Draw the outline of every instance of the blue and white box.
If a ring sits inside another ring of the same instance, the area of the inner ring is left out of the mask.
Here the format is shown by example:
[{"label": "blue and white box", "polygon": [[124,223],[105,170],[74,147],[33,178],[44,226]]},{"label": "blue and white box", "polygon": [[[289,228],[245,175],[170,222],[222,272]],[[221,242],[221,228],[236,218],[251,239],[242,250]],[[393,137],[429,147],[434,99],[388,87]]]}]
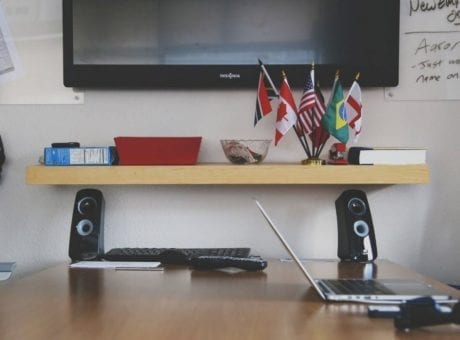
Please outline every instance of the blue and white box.
[{"label": "blue and white box", "polygon": [[115,148],[113,147],[88,147],[66,148],[61,148],[45,147],[44,152],[44,164],[50,166],[61,166],[80,165],[84,166],[97,165],[112,165],[114,161],[114,152],[111,151]]}]

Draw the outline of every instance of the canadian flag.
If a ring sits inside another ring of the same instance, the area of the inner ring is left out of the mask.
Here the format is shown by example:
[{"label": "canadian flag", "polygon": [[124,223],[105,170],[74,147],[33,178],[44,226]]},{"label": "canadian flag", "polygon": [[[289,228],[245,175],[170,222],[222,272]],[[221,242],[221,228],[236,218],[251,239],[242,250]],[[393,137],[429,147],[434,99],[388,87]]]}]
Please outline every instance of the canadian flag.
[{"label": "canadian flag", "polygon": [[279,95],[279,99],[280,101],[277,112],[277,117],[275,125],[276,127],[275,142],[276,146],[283,136],[296,124],[297,120],[297,109],[295,103],[295,101],[286,77],[284,77],[280,88]]}]

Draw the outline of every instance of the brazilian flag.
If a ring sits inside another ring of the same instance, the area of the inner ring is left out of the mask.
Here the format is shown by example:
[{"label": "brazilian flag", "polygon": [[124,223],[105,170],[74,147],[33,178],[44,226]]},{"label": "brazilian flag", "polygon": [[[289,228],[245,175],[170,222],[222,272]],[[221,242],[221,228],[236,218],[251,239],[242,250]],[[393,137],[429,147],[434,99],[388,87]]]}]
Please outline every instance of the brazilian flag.
[{"label": "brazilian flag", "polygon": [[333,136],[341,142],[346,144],[349,138],[348,126],[343,91],[340,81],[337,78],[334,83],[331,100],[322,119],[322,125],[329,134]]}]

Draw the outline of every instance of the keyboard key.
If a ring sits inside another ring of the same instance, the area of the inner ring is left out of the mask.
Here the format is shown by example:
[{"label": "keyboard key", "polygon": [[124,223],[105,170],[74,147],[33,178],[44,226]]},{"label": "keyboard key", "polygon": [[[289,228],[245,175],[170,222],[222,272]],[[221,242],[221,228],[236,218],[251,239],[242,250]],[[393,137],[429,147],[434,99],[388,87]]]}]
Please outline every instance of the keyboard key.
[{"label": "keyboard key", "polygon": [[367,294],[387,294],[391,292],[388,289],[378,282],[374,280],[352,279],[339,279],[337,280],[323,280],[335,293],[340,294],[354,294],[358,295]]}]

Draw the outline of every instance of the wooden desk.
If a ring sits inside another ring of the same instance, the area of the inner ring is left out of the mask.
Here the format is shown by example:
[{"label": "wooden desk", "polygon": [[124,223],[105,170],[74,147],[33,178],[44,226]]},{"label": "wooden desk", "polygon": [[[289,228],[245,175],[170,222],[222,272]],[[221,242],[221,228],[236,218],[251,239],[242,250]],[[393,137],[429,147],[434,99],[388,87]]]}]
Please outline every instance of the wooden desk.
[{"label": "wooden desk", "polygon": [[[172,339],[176,340],[187,339],[360,339],[434,338],[459,338],[460,327],[455,325],[413,331],[407,334],[396,330],[391,319],[371,319],[367,317],[367,306],[358,304],[323,302],[310,287],[294,263],[272,261],[264,272],[230,274],[217,271],[201,272],[178,267],[161,272],[69,269],[65,264],[45,270],[19,280],[0,284],[0,339],[7,339]],[[307,265],[316,276],[331,277],[361,276],[364,268],[358,264],[339,265],[336,261],[308,261]],[[422,277],[386,261],[377,261],[373,271],[381,278],[396,275],[409,278]],[[454,295],[459,296],[457,291],[429,278],[423,278],[428,282]]]}]

